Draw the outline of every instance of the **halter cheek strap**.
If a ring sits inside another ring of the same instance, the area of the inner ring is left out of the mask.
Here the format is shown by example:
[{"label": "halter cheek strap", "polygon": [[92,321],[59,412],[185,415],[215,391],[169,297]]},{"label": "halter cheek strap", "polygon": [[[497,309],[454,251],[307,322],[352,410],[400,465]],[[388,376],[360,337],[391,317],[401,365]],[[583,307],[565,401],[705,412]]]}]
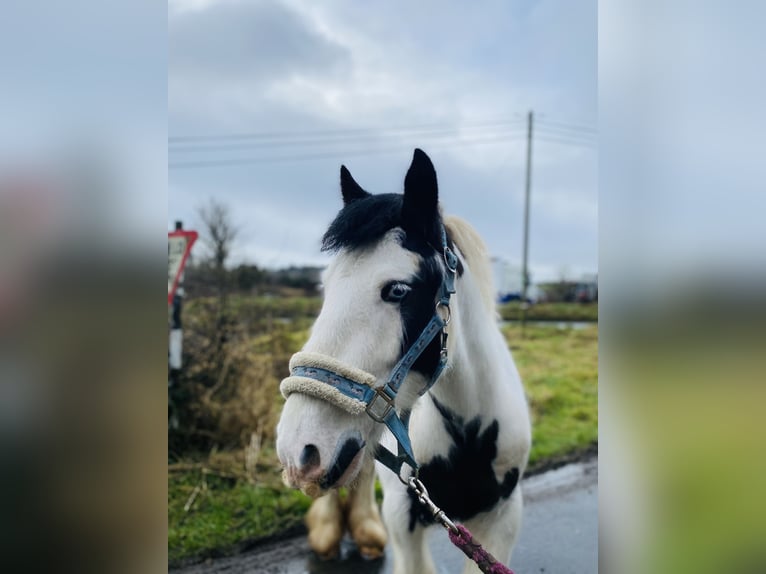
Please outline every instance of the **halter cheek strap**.
[{"label": "halter cheek strap", "polygon": [[315,353],[299,352],[292,356],[290,363],[291,375],[282,381],[280,389],[285,398],[294,392],[307,394],[334,404],[352,414],[358,415],[365,412],[375,421],[386,425],[397,440],[398,446],[396,455],[379,444],[376,453],[376,459],[399,475],[403,462],[415,469],[419,468],[413,453],[408,431],[409,412],[400,417],[395,408],[394,402],[403,383],[416,361],[437,335],[441,334],[441,347],[439,363],[432,376],[419,394],[424,394],[438,379],[447,364],[447,334],[445,328],[450,320],[450,296],[455,293],[455,281],[458,259],[447,243],[446,230],[441,226],[442,249],[446,267],[446,272],[439,289],[434,315],[419,336],[392,370],[384,386],[376,387],[376,376],[344,364],[331,357]]}]

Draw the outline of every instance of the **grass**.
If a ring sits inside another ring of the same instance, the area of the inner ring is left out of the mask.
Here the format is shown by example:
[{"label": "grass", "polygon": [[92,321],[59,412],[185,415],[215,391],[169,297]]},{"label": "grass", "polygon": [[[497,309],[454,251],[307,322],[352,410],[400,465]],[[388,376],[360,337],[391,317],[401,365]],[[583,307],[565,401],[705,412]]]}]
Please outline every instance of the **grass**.
[{"label": "grass", "polygon": [[689,308],[689,302],[670,300],[674,308],[646,311],[621,322],[611,352],[616,369],[615,400],[610,404],[612,418],[619,422],[622,450],[613,465],[633,474],[627,500],[637,513],[623,512],[610,518],[623,521],[626,515],[645,525],[640,568],[660,574],[680,572],[763,571],[766,524],[766,499],[763,495],[766,473],[763,406],[766,402],[766,388],[763,384],[766,361],[761,307],[751,304],[743,315],[735,302],[718,303],[703,309]]},{"label": "grass", "polygon": [[[306,296],[284,297],[231,295],[230,302],[232,309],[239,319],[247,324],[260,324],[265,321],[306,319],[312,322],[321,308],[321,296]],[[598,303],[538,303],[529,307],[527,311],[527,319],[531,321],[579,321],[594,322],[598,320]],[[498,310],[503,320],[519,320],[521,316],[520,302],[516,301],[499,305]],[[193,312],[195,308],[207,299],[201,298],[187,302],[187,312]]]},{"label": "grass", "polygon": [[[539,303],[531,306],[527,309],[527,320],[534,321],[574,321],[593,322],[598,321],[598,303]],[[500,305],[499,310],[502,319],[512,321],[521,319],[521,307],[520,302],[516,301]]]},{"label": "grass", "polygon": [[[311,500],[299,492],[286,489],[279,480],[279,466],[272,445],[263,445],[255,469],[246,470],[245,456],[241,452],[185,459],[170,466],[168,482],[168,547],[170,565],[178,565],[184,561],[235,553],[244,549],[257,540],[300,528]],[[530,472],[534,472],[592,448],[596,444],[598,428],[597,377],[597,347],[598,329],[595,324],[582,329],[534,325],[527,326],[522,339],[519,325],[507,325],[503,329],[527,390],[533,421],[533,445],[530,457]]]},{"label": "grass", "polygon": [[289,490],[280,485],[252,484],[238,477],[222,475],[204,468],[182,472],[170,472],[168,486],[168,556],[170,564],[178,564],[183,559],[192,556],[209,556],[231,554],[244,548],[247,542],[292,529],[301,524],[304,516],[310,505],[310,499],[298,491]]},{"label": "grass", "polygon": [[505,326],[503,330],[523,379],[532,415],[533,443],[530,455],[530,470],[539,469],[591,447],[598,441],[598,358],[597,347],[598,331],[595,325],[581,329],[526,326],[523,339],[519,325]]}]

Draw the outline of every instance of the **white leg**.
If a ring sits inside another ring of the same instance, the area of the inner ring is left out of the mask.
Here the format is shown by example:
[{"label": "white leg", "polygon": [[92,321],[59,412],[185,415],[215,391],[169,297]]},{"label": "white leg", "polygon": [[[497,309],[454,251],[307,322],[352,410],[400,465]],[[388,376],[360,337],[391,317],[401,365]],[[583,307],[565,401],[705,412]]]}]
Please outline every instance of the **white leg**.
[{"label": "white leg", "polygon": [[[510,561],[511,553],[521,526],[522,506],[523,506],[521,488],[518,484],[509,499],[492,511],[485,513],[465,522],[466,528],[470,531],[474,538],[478,542],[499,561],[507,566]],[[482,574],[473,561],[466,559],[466,563],[463,574]]]},{"label": "white leg", "polygon": [[375,477],[375,463],[371,460],[365,463],[353,488],[349,490],[349,495],[346,507],[347,522],[350,533],[356,544],[360,553],[367,558],[377,558],[383,555],[385,545],[387,541],[386,531],[380,516],[374,493]]},{"label": "white leg", "polygon": [[393,563],[393,574],[435,574],[436,570],[426,542],[426,529],[417,524],[413,533],[409,529],[409,516],[410,500],[401,484],[394,478],[385,482],[385,494],[383,504],[383,517],[392,543]]},{"label": "white leg", "polygon": [[336,489],[321,497],[314,500],[306,516],[306,522],[309,532],[308,536],[310,546],[323,560],[339,556],[340,543],[345,530],[344,518],[339,494]]}]

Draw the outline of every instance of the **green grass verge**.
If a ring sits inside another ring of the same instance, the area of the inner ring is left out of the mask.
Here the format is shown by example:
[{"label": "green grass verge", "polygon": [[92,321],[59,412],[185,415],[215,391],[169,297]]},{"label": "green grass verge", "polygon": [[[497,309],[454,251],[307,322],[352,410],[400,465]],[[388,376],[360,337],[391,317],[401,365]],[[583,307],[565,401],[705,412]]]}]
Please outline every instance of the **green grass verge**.
[{"label": "green grass verge", "polygon": [[235,553],[244,541],[253,540],[288,530],[302,523],[303,518],[310,505],[310,499],[301,493],[278,486],[253,485],[242,479],[224,477],[201,470],[169,473],[168,492],[168,556],[170,564],[177,564],[185,558]]},{"label": "green grass verge", "polygon": [[522,338],[520,326],[515,325],[503,327],[503,332],[506,337],[523,380],[532,415],[533,441],[530,457],[530,469],[547,465],[556,460],[589,448],[598,441],[598,329],[595,324],[582,329],[527,326]]},{"label": "green grass verge", "polygon": [[[531,306],[527,309],[527,320],[534,321],[575,321],[594,322],[598,320],[598,303],[539,303]],[[502,319],[511,321],[520,320],[521,316],[521,307],[519,302],[510,302],[499,306],[498,309]]]},{"label": "green grass verge", "polygon": [[[232,312],[242,321],[248,324],[259,324],[265,321],[285,319],[306,319],[312,321],[318,314],[321,308],[322,301],[320,297],[280,297],[232,295],[229,300]],[[598,321],[598,303],[538,303],[529,307],[527,311],[527,319],[533,321]],[[519,320],[521,316],[520,302],[516,301],[497,306],[503,320]],[[187,302],[187,312],[193,313],[195,308],[215,300],[214,298],[201,298]]]},{"label": "green grass verge", "polygon": [[[242,460],[238,464],[238,478],[229,478],[212,471],[205,473],[199,468],[170,472],[168,487],[168,548],[170,565],[177,565],[188,559],[234,553],[242,549],[243,543],[278,534],[300,526],[311,501],[299,492],[286,489],[279,483],[276,457],[272,447],[264,449],[255,485],[244,479]],[[597,378],[597,328],[595,324],[582,329],[560,328],[553,326],[527,326],[522,339],[519,325],[511,325],[503,328],[528,394],[533,421],[533,442],[529,468],[533,471],[591,447],[597,442],[598,426]]]}]

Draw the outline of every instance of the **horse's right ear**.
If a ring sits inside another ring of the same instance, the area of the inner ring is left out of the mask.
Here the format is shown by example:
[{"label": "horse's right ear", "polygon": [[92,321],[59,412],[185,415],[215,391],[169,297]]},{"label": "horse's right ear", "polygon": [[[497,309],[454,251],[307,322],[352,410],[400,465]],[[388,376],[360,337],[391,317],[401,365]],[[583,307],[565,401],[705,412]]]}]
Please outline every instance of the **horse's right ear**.
[{"label": "horse's right ear", "polygon": [[405,177],[402,212],[403,226],[406,231],[413,231],[421,235],[434,245],[439,245],[441,238],[439,230],[438,188],[436,172],[430,158],[420,149],[415,149],[411,165]]},{"label": "horse's right ear", "polygon": [[370,196],[370,194],[366,191],[355,181],[346,167],[342,165],[340,169],[340,179],[342,196],[343,196],[344,205],[348,205],[354,201]]}]

